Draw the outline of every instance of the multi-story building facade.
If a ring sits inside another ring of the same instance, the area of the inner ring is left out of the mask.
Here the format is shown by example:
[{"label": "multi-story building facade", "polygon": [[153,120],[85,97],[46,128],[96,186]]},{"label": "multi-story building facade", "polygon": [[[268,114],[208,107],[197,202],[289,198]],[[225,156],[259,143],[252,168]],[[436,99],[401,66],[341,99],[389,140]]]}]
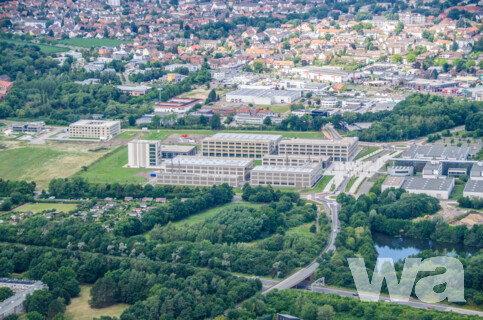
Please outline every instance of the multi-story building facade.
[{"label": "multi-story building facade", "polygon": [[201,152],[204,157],[218,157],[241,158],[261,158],[267,154],[272,154],[276,152],[278,143],[282,140],[282,135],[268,135],[248,134],[218,133],[213,136],[203,139],[201,147]]},{"label": "multi-story building facade", "polygon": [[260,185],[264,186],[269,185],[276,187],[310,188],[311,188],[322,178],[322,170],[321,163],[315,163],[302,167],[290,166],[256,166],[251,172],[250,185],[256,186]]},{"label": "multi-story building facade", "polygon": [[104,140],[108,140],[117,135],[121,133],[121,128],[120,121],[98,120],[79,120],[69,126],[69,137],[78,138],[94,138]]},{"label": "multi-story building facade", "polygon": [[335,161],[348,161],[357,153],[358,147],[358,138],[349,138],[347,137],[340,140],[305,139],[291,139],[281,140],[278,147],[278,151],[279,155],[300,155],[323,156],[330,156]]},{"label": "multi-story building facade", "polygon": [[227,183],[232,186],[237,187],[242,185],[248,180],[250,171],[253,167],[253,160],[249,159],[230,159],[210,158],[188,157],[177,157],[164,162],[160,172],[156,175],[156,184],[163,184],[203,186],[217,185]]},{"label": "multi-story building facade", "polygon": [[322,163],[322,169],[327,168],[331,163],[333,159],[329,156],[322,156],[300,155],[267,155],[262,158],[262,165],[267,166],[305,166],[312,163]]},{"label": "multi-story building facade", "polygon": [[154,140],[135,140],[128,143],[128,167],[138,168],[155,167],[159,166],[161,163],[161,145],[160,141]]}]

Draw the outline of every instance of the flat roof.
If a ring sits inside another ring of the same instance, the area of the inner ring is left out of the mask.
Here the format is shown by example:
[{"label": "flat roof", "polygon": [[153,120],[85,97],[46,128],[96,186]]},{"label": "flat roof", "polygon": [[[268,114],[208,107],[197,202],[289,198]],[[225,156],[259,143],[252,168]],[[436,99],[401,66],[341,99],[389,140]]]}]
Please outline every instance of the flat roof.
[{"label": "flat roof", "polygon": [[483,162],[476,162],[478,163],[474,163],[472,167],[470,172],[470,176],[476,177],[480,177],[483,176]]},{"label": "flat roof", "polygon": [[301,97],[301,91],[299,90],[283,90],[261,89],[254,89],[242,88],[244,89],[239,89],[228,93],[225,95],[252,96],[263,98],[264,97],[287,96],[291,97],[294,99]]},{"label": "flat roof", "polygon": [[71,125],[75,125],[80,126],[78,125],[87,126],[111,126],[115,124],[120,124],[120,121],[108,120],[89,120],[85,119],[83,120],[79,120],[71,124]]},{"label": "flat roof", "polygon": [[425,165],[423,169],[424,170],[432,170],[439,169],[442,165],[442,163],[438,161],[428,161]]},{"label": "flat roof", "polygon": [[324,156],[308,155],[297,155],[277,154],[266,154],[268,155],[264,155],[262,159],[305,159],[307,160],[314,159],[326,161],[331,159],[331,156],[327,156],[323,155]]},{"label": "flat roof", "polygon": [[251,171],[254,172],[277,172],[296,173],[310,173],[318,167],[314,166],[306,167],[286,166],[265,166],[261,165],[263,166],[257,166]]},{"label": "flat roof", "polygon": [[250,159],[243,159],[221,158],[210,158],[188,157],[178,156],[178,157],[168,160],[164,163],[172,163],[175,165],[179,164],[182,165],[192,165],[215,166],[234,166],[245,167],[250,165],[254,161]]},{"label": "flat roof", "polygon": [[383,183],[384,186],[386,186],[398,188],[400,187],[404,179],[404,177],[390,176],[388,176]]},{"label": "flat roof", "polygon": [[210,137],[204,139],[210,139],[231,140],[245,140],[249,139],[256,140],[264,140],[277,141],[281,139],[282,135],[259,134],[251,134],[225,133],[217,133],[211,137]]},{"label": "flat roof", "polygon": [[447,159],[464,160],[466,159],[469,152],[469,148],[467,147],[448,146],[432,145],[428,145],[420,146],[412,145],[408,150],[403,153],[400,159],[428,159],[443,160]]},{"label": "flat roof", "polygon": [[448,178],[434,179],[418,177],[406,177],[402,186],[402,188],[410,190],[446,191],[449,191],[451,186],[454,181],[454,178]]},{"label": "flat roof", "polygon": [[482,197],[483,195],[483,180],[481,180],[469,179],[464,189],[464,192],[473,192],[482,193]]},{"label": "flat roof", "polygon": [[189,152],[196,148],[196,146],[177,145],[161,145],[161,151],[164,152]]},{"label": "flat roof", "polygon": [[358,137],[344,137],[343,139],[339,140],[317,139],[312,139],[292,138],[284,139],[280,141],[280,145],[283,144],[310,144],[329,145],[327,144],[334,145],[346,144],[348,145],[352,144],[357,141],[358,141]]},{"label": "flat roof", "polygon": [[303,67],[298,67],[291,69],[294,71],[302,71],[315,72],[328,74],[335,75],[341,75],[346,76],[354,73],[353,71],[349,71],[342,69],[329,68],[325,67],[313,66],[305,66]]}]

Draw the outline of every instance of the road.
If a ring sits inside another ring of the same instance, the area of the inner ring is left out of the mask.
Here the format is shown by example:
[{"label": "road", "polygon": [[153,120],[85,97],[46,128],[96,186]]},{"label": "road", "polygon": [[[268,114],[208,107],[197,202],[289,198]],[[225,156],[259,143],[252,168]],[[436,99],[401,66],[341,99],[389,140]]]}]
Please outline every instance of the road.
[{"label": "road", "polygon": [[332,225],[331,229],[329,242],[325,248],[320,253],[309,265],[301,269],[287,278],[263,291],[263,295],[275,289],[282,290],[289,289],[297,285],[315,273],[320,264],[316,261],[322,253],[330,251],[335,251],[335,240],[340,229],[340,222],[338,218],[338,214],[340,209],[340,205],[335,200],[330,198],[331,194],[305,194],[301,197],[314,201],[323,205],[327,213],[331,214]]},{"label": "road", "polygon": [[[402,301],[392,301],[389,297],[381,296],[378,301],[386,301],[386,302],[409,306],[422,309],[433,309],[441,311],[452,312],[460,314],[470,315],[483,316],[483,312],[460,308],[453,307],[439,304],[431,304],[415,301],[404,302]],[[305,290],[310,290],[316,292],[330,294],[335,294],[341,296],[349,297],[359,299],[359,297],[355,295],[355,291],[340,289],[323,287],[309,286],[299,286],[298,289]],[[259,280],[261,281],[264,289],[267,288],[273,287],[280,283],[279,281],[260,278]]]}]

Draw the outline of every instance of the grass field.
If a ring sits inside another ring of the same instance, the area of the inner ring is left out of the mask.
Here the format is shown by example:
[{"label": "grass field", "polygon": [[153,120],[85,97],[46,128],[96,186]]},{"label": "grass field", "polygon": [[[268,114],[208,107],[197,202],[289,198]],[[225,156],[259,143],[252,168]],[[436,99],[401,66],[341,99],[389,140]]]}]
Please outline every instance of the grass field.
[{"label": "grass field", "polygon": [[40,44],[24,41],[18,40],[4,39],[0,39],[0,42],[6,42],[11,43],[17,45],[31,45],[39,47],[42,52],[47,53],[56,53],[69,51],[69,49],[67,48],[42,44]]},{"label": "grass field", "polygon": [[88,178],[90,182],[99,183],[111,183],[115,182],[130,183],[138,183],[146,181],[140,176],[135,176],[138,174],[146,171],[145,169],[135,168],[124,168],[122,167],[128,163],[128,157],[127,146],[122,146],[104,157],[97,162],[88,167],[86,171],[81,171],[76,175],[84,178]]},{"label": "grass field", "polygon": [[133,131],[126,131],[114,137],[114,139],[130,139],[139,134],[139,132]]},{"label": "grass field", "polygon": [[117,304],[106,308],[98,309],[91,308],[88,303],[88,301],[90,298],[90,292],[91,286],[83,285],[85,286],[81,286],[81,291],[79,297],[73,298],[70,305],[68,305],[66,311],[65,315],[65,319],[70,320],[91,320],[94,318],[99,318],[102,316],[106,316],[115,317],[119,318],[122,313],[128,306],[127,304]]},{"label": "grass field", "polygon": [[21,212],[31,211],[35,213],[39,213],[42,212],[46,210],[53,210],[51,209],[59,210],[64,212],[68,212],[77,208],[77,204],[52,203],[30,203],[32,204],[27,204],[19,208],[14,210],[14,211]]},{"label": "grass field", "polygon": [[345,192],[349,192],[351,188],[355,182],[358,178],[359,177],[352,177],[349,181],[345,188]]},{"label": "grass field", "polygon": [[[268,107],[271,111],[280,113],[282,114],[288,111],[290,111],[290,106],[286,105],[273,105],[275,106],[270,106]],[[260,106],[261,108],[265,108],[267,106]]]},{"label": "grass field", "polygon": [[205,220],[214,216],[222,210],[228,208],[240,206],[252,208],[260,208],[261,204],[245,202],[241,201],[237,203],[232,202],[218,207],[207,210],[198,214],[193,215],[185,219],[175,222],[174,225],[179,226],[187,224],[189,226],[198,223],[204,222]]},{"label": "grass field", "polygon": [[322,132],[297,132],[275,131],[270,131],[236,130],[225,130],[221,131],[207,130],[197,130],[181,129],[177,130],[173,129],[162,129],[158,130],[152,130],[142,139],[153,140],[162,140],[172,134],[192,134],[209,135],[213,135],[218,132],[229,133],[252,134],[262,134],[281,135],[287,138],[299,138],[322,139],[326,139]]},{"label": "grass field", "polygon": [[91,147],[84,145],[57,144],[37,145],[26,145],[23,143],[11,142],[8,149],[0,150],[0,175],[3,179],[36,181],[38,190],[46,188],[50,180],[54,178],[66,178],[79,171],[82,167],[90,164],[102,156],[106,152],[93,152],[89,151]]},{"label": "grass field", "polygon": [[314,236],[314,233],[310,232],[310,227],[315,224],[312,222],[304,224],[303,224],[297,227],[292,228],[287,231],[286,232],[287,235],[293,234],[297,234],[304,237],[310,238]]},{"label": "grass field", "polygon": [[358,153],[354,160],[357,160],[374,152],[380,148],[373,146],[364,146],[362,150]]},{"label": "grass field", "polygon": [[73,39],[68,39],[60,40],[57,42],[67,45],[80,47],[87,48],[99,47],[103,46],[110,47],[114,47],[120,45],[120,44],[129,42],[130,41],[125,41],[113,39],[106,38],[104,39],[97,39],[75,38],[71,38]]},{"label": "grass field", "polygon": [[450,199],[455,200],[459,199],[459,198],[463,197],[463,193],[465,186],[465,184],[455,184],[454,188],[450,196]]}]

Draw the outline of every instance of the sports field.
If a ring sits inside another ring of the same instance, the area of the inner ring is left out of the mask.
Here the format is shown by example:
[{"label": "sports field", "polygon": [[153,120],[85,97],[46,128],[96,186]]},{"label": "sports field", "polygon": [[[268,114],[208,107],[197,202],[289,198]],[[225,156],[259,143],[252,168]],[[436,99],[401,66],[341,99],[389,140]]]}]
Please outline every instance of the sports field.
[{"label": "sports field", "polygon": [[81,285],[81,291],[79,297],[74,298],[71,300],[71,304],[67,306],[65,315],[65,319],[70,320],[91,320],[95,318],[101,318],[102,316],[106,316],[115,317],[119,318],[122,313],[129,305],[125,304],[117,304],[109,307],[97,309],[91,308],[88,303],[88,301],[90,298],[90,293],[91,285]]}]

